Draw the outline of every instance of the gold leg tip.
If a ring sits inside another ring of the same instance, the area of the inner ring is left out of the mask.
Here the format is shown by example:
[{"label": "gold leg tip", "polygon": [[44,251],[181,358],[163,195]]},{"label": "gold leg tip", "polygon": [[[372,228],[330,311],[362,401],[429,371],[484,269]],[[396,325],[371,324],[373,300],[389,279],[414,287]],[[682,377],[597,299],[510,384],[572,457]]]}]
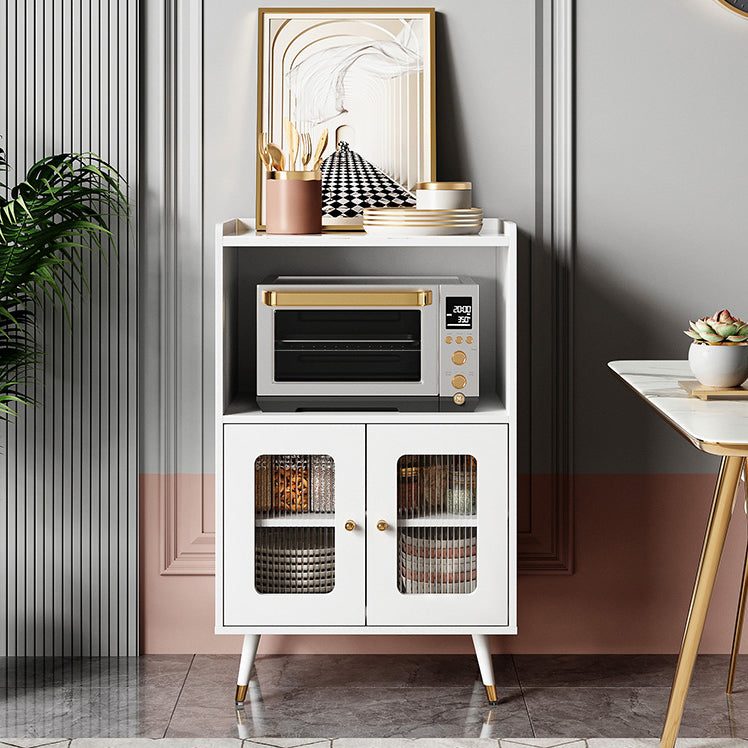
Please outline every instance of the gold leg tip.
[{"label": "gold leg tip", "polygon": [[497,690],[495,685],[486,685],[485,688],[489,704],[493,705],[497,705],[498,701]]},{"label": "gold leg tip", "polygon": [[237,685],[236,691],[236,695],[235,700],[237,704],[243,704],[245,700],[247,691],[247,685]]}]

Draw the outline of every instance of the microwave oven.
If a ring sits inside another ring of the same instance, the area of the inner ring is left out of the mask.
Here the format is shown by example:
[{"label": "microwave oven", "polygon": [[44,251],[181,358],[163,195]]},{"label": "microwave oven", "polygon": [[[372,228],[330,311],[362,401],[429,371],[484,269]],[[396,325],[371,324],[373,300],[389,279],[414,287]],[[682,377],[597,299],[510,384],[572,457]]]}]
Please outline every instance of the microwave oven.
[{"label": "microwave oven", "polygon": [[468,277],[321,277],[277,276],[257,285],[257,405],[265,411],[344,410],[475,410],[479,394],[479,298],[477,282]]}]

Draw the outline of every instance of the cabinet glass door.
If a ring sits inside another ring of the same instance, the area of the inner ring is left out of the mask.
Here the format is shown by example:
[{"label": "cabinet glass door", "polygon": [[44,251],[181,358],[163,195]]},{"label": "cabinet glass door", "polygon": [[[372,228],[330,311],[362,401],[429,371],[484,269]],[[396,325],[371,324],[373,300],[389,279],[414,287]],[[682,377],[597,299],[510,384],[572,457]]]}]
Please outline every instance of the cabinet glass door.
[{"label": "cabinet glass door", "polygon": [[364,623],[364,426],[339,425],[335,427],[310,425],[248,427],[233,424],[225,427],[224,509],[225,561],[224,607],[226,625],[352,625]]},{"label": "cabinet glass door", "polygon": [[398,557],[397,574],[399,591],[403,594],[471,594],[477,587],[477,463],[474,455],[442,454],[411,454],[401,456],[397,463],[397,543]]},{"label": "cabinet glass door", "polygon": [[507,434],[505,425],[459,425],[440,428],[411,426],[368,426],[368,623],[372,625],[506,625],[508,621],[508,513]]}]

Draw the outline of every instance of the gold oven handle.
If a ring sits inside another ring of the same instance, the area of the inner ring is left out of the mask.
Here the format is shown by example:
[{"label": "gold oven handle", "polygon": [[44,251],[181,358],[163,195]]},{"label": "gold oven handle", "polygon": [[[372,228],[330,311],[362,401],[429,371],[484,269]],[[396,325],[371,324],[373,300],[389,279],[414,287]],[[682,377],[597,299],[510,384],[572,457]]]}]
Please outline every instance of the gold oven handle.
[{"label": "gold oven handle", "polygon": [[267,290],[263,292],[263,305],[274,307],[423,307],[431,305],[433,300],[432,290],[399,291],[299,291]]}]

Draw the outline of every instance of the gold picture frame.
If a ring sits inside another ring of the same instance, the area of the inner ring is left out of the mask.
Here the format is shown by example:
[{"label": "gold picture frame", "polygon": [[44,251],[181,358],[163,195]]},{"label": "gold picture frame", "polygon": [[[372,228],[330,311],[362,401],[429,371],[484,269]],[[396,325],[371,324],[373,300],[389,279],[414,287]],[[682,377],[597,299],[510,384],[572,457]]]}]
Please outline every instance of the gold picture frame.
[{"label": "gold picture frame", "polygon": [[[323,230],[362,230],[362,209],[367,205],[381,207],[414,205],[413,186],[436,179],[435,128],[435,10],[431,8],[259,8],[258,17],[257,141],[264,135],[287,153],[284,119],[292,120],[300,132],[309,132],[313,151],[325,128],[329,134],[322,162],[323,190]],[[256,227],[264,231],[264,165],[258,154],[256,170]]]}]

